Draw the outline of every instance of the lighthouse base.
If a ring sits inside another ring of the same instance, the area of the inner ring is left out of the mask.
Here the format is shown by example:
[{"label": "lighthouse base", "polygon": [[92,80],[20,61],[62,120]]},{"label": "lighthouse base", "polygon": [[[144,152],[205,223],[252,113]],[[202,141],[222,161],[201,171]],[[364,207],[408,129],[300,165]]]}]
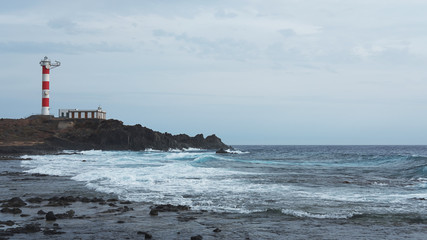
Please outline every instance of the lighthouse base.
[{"label": "lighthouse base", "polygon": [[42,107],[41,115],[50,115],[49,108],[50,107]]}]

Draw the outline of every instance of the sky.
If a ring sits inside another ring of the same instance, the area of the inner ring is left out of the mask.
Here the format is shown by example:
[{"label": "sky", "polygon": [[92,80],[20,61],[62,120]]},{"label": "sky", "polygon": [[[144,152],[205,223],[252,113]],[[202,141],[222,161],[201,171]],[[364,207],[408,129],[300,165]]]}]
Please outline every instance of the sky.
[{"label": "sky", "polygon": [[225,0],[211,1],[193,0],[121,1],[103,0],[79,1],[24,0],[20,1],[1,1],[0,14],[0,118],[24,118],[41,112],[41,69],[39,62],[45,56],[61,62],[61,66],[52,70],[50,77],[50,113],[57,115],[60,108],[96,109],[100,105],[107,113],[107,117],[120,120],[127,124],[140,124],[161,132],[211,135],[215,134],[228,144],[344,145],[395,144],[427,144],[427,1],[423,0]]}]

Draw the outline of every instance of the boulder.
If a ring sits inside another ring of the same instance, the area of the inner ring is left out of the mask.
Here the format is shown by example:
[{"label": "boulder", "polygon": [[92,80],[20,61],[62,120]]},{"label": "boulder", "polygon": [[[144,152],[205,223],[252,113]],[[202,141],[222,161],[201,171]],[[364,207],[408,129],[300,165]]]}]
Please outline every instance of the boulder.
[{"label": "boulder", "polygon": [[154,216],[158,216],[158,210],[154,209],[151,209],[149,215]]},{"label": "boulder", "polygon": [[192,235],[191,240],[201,240],[204,238],[200,235],[195,235],[197,236],[193,236]]},{"label": "boulder", "polygon": [[49,211],[46,215],[46,221],[56,221],[57,218],[56,218],[55,214],[51,211]]},{"label": "boulder", "polygon": [[221,148],[215,152],[218,154],[227,154],[228,152],[222,148]]},{"label": "boulder", "polygon": [[12,208],[4,207],[6,208],[2,208],[0,212],[5,213],[15,214],[19,214],[22,213],[22,210],[18,208]]},{"label": "boulder", "polygon": [[190,210],[190,208],[189,206],[181,205],[177,205],[166,204],[162,205],[157,205],[153,207],[150,208],[156,210],[159,212],[172,212],[185,211]]},{"label": "boulder", "polygon": [[2,206],[3,207],[15,207],[17,208],[22,207],[27,205],[22,199],[18,197],[15,197],[11,199],[6,201]]},{"label": "boulder", "polygon": [[152,235],[150,233],[142,231],[138,231],[137,234],[140,235],[144,235],[144,238],[147,239],[152,239]]}]

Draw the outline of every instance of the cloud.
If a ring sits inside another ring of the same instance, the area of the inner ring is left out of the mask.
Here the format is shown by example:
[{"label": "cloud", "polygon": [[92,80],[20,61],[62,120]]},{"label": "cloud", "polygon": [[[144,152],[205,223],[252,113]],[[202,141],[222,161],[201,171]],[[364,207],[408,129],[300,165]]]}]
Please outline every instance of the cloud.
[{"label": "cloud", "polygon": [[63,19],[53,19],[49,21],[48,21],[47,25],[53,29],[58,29],[63,30],[67,33],[70,34],[74,34],[80,31],[78,28],[76,23],[68,19],[67,19],[61,18]]},{"label": "cloud", "polygon": [[285,37],[291,37],[297,34],[296,33],[294,30],[290,29],[281,29],[280,31],[279,29],[279,33]]},{"label": "cloud", "polygon": [[219,10],[215,13],[215,17],[220,18],[234,18],[238,16],[238,14],[234,12],[229,10],[222,9],[220,10]]},{"label": "cloud", "polygon": [[153,32],[153,36],[163,38],[167,38],[172,39],[178,43],[183,43],[178,46],[183,51],[201,57],[212,57],[218,59],[225,59],[243,61],[251,59],[257,58],[257,50],[256,46],[246,41],[242,40],[236,40],[232,38],[228,38],[212,39],[201,37],[196,37],[190,36],[186,33],[177,34],[163,30],[159,29],[155,29]]},{"label": "cloud", "polygon": [[29,54],[39,54],[58,53],[73,54],[93,52],[127,52],[131,50],[127,47],[118,45],[114,45],[108,44],[104,42],[99,43],[77,44],[66,43],[48,42],[0,42],[0,51],[4,53]]}]

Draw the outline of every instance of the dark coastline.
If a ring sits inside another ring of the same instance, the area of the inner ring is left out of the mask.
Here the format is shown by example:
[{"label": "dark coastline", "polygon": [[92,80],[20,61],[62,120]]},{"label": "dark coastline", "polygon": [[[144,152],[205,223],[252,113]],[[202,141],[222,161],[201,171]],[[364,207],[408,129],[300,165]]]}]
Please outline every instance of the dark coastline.
[{"label": "dark coastline", "polygon": [[205,137],[201,133],[192,137],[185,134],[173,135],[169,133],[161,133],[137,124],[132,126],[124,125],[122,121],[111,119],[107,120],[95,119],[72,119],[56,118],[49,116],[42,116],[37,115],[22,119],[0,119],[0,155],[40,154],[50,154],[59,152],[63,150],[127,150],[138,151],[147,149],[147,148],[160,150],[194,148],[209,149],[232,148],[225,144],[215,134]]}]

